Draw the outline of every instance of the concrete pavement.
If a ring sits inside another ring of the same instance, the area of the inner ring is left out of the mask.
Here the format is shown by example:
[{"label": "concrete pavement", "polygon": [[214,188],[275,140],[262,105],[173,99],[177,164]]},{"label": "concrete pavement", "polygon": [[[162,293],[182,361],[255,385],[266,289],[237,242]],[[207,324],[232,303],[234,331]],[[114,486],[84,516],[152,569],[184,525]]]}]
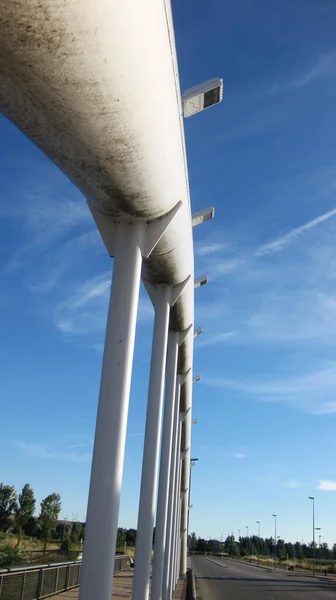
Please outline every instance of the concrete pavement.
[{"label": "concrete pavement", "polygon": [[[131,600],[132,596],[132,590],[134,569],[130,570],[124,571],[115,574],[114,577],[113,593],[111,598],[114,600]],[[78,600],[79,588],[77,587],[57,595],[58,596],[53,596],[55,600],[59,599],[62,600]],[[177,600],[185,600],[186,596],[186,580],[180,580],[174,593],[173,598]]]},{"label": "concrete pavement", "polygon": [[336,582],[327,578],[311,578],[299,576],[280,571],[269,571],[241,563],[215,557],[207,558],[194,555],[191,560],[195,573],[197,590],[202,600],[252,600],[336,600]]}]

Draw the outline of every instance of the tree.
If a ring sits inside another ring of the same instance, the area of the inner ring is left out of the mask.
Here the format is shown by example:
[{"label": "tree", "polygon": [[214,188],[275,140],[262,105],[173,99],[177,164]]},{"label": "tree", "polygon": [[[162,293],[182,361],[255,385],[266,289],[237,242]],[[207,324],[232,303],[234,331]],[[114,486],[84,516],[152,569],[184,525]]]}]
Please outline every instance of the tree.
[{"label": "tree", "polygon": [[26,525],[31,517],[33,517],[34,512],[36,503],[33,490],[27,482],[24,486],[18,498],[18,502],[15,509],[15,521],[17,528],[18,532],[17,547],[19,547],[22,532],[22,528]]},{"label": "tree", "polygon": [[46,550],[47,540],[50,533],[55,526],[61,509],[61,499],[59,494],[53,493],[42,500],[41,505],[41,511],[39,516],[39,520],[41,525],[41,529],[44,541],[44,554]]},{"label": "tree", "polygon": [[197,538],[195,532],[192,532],[190,536],[189,537],[189,549],[192,554],[195,550],[197,545]]},{"label": "tree", "polygon": [[10,518],[16,509],[17,503],[17,498],[16,491],[14,486],[5,485],[2,483],[0,483],[0,531],[6,531],[10,524]]},{"label": "tree", "polygon": [[295,551],[297,559],[301,560],[305,557],[304,556],[301,543],[300,542],[296,542],[295,545]]},{"label": "tree", "polygon": [[72,527],[71,533],[70,536],[71,540],[73,543],[77,543],[79,540],[83,538],[83,527],[82,523],[78,522],[75,522]]},{"label": "tree", "polygon": [[137,532],[135,529],[131,528],[127,530],[125,530],[126,540],[126,545],[129,546],[134,547],[136,544],[136,538]]},{"label": "tree", "polygon": [[117,536],[116,547],[119,548],[124,547],[126,540],[126,534],[124,529],[120,527],[119,527],[117,531]]}]

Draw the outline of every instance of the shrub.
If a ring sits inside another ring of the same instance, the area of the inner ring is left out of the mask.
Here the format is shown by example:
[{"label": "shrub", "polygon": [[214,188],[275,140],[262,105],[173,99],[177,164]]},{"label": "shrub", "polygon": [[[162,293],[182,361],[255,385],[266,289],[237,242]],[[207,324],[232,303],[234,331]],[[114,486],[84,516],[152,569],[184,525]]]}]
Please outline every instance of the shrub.
[{"label": "shrub", "polygon": [[18,549],[18,548],[7,542],[0,547],[0,566],[6,566],[17,565],[22,564],[28,562],[28,554]]}]

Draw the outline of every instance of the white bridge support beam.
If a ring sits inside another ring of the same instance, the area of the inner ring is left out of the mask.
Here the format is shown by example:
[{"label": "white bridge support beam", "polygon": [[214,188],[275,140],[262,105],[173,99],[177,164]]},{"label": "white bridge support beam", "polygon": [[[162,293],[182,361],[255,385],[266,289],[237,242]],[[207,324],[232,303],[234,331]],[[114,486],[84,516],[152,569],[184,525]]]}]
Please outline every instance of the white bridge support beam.
[{"label": "white bridge support beam", "polygon": [[172,458],[169,479],[168,513],[167,517],[166,538],[166,544],[164,561],[162,594],[163,600],[170,600],[174,584],[174,577],[173,568],[175,553],[175,547],[176,537],[175,537],[177,513],[178,499],[180,495],[180,485],[178,481],[179,473],[180,450],[181,444],[180,396],[181,394],[181,388],[189,372],[188,370],[186,373],[177,375],[176,387],[175,408],[173,436]]},{"label": "white bridge support beam", "polygon": [[175,502],[176,498],[175,494],[177,459],[177,451],[179,416],[179,408],[181,384],[181,380],[180,375],[178,375],[176,384],[174,417],[173,430],[173,436],[171,456],[171,462],[169,476],[168,503],[166,533],[166,539],[163,570],[162,593],[162,599],[167,600],[171,595],[172,582],[171,581],[171,563],[170,561],[173,550],[173,524],[175,513]]},{"label": "white bridge support beam", "polygon": [[151,598],[158,600],[162,599],[163,580],[165,549],[168,539],[166,535],[167,531],[168,504],[170,471],[172,463],[173,439],[174,417],[176,413],[177,362],[179,345],[183,342],[191,329],[191,325],[183,332],[169,331],[168,340],[166,371],[166,389],[161,454],[156,520],[156,528],[154,550],[154,555],[152,577]]},{"label": "white bridge support beam", "polygon": [[169,572],[169,577],[171,589],[170,595],[175,588],[177,583],[176,568],[177,545],[179,536],[180,525],[179,518],[180,494],[180,486],[181,472],[180,468],[181,460],[181,454],[180,450],[181,446],[181,429],[182,425],[179,414],[177,441],[176,470],[174,492],[174,513],[173,520],[172,541]]},{"label": "white bridge support beam", "polygon": [[89,494],[79,600],[91,600],[95,598],[102,600],[110,600],[113,582],[113,564],[115,553],[126,435],[136,324],[142,261],[143,256],[147,258],[170,224],[180,205],[176,205],[169,213],[149,223],[139,219],[128,222],[116,222],[104,216],[92,206],[89,206],[111,256],[115,256],[108,314],[93,454]]},{"label": "white bridge support beam", "polygon": [[163,570],[166,536],[167,512],[169,485],[169,476],[171,463],[172,445],[175,404],[175,399],[177,372],[177,365],[179,342],[179,332],[169,331],[168,342],[166,372],[166,386],[164,416],[161,454],[157,508],[156,521],[156,529],[152,578],[151,598],[161,600],[162,596]]},{"label": "white bridge support beam", "polygon": [[87,515],[79,600],[91,600],[95,598],[102,600],[111,600],[114,561],[125,444],[137,312],[142,260],[142,251],[145,235],[145,228],[141,225],[135,226],[120,224],[116,227],[115,244],[115,257],[108,315],[95,436]]},{"label": "white bridge support beam", "polygon": [[147,600],[149,595],[150,573],[157,479],[163,395],[165,372],[170,307],[174,305],[187,282],[183,283],[173,288],[164,285],[154,286],[145,284],[148,292],[155,306],[155,315],[149,387],[142,473],[139,509],[138,516],[136,553],[135,568],[132,596],[132,600]]},{"label": "white bridge support beam", "polygon": [[[190,467],[189,469],[190,461],[190,452],[191,430],[191,410],[189,410],[183,423],[182,432],[182,439],[184,439],[184,446],[182,446],[182,450],[184,453],[184,457],[182,465],[181,490],[183,495],[182,499],[181,514],[181,548],[180,571],[180,576],[183,577],[187,570],[187,552],[188,518],[188,497],[189,483]],[[188,376],[190,379],[189,385],[192,385],[191,381],[192,377],[191,372]]]}]

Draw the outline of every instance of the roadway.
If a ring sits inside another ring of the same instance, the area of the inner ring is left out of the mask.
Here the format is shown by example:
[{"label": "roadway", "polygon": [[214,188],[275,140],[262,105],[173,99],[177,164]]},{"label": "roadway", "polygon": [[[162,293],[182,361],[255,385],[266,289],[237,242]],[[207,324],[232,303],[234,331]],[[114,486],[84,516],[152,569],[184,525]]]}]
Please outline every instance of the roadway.
[{"label": "roadway", "polygon": [[195,556],[190,560],[195,572],[198,597],[202,600],[253,600],[336,600],[336,580],[324,577],[314,579],[310,576],[299,576],[285,572],[259,568],[240,562],[214,557],[207,557]]}]

